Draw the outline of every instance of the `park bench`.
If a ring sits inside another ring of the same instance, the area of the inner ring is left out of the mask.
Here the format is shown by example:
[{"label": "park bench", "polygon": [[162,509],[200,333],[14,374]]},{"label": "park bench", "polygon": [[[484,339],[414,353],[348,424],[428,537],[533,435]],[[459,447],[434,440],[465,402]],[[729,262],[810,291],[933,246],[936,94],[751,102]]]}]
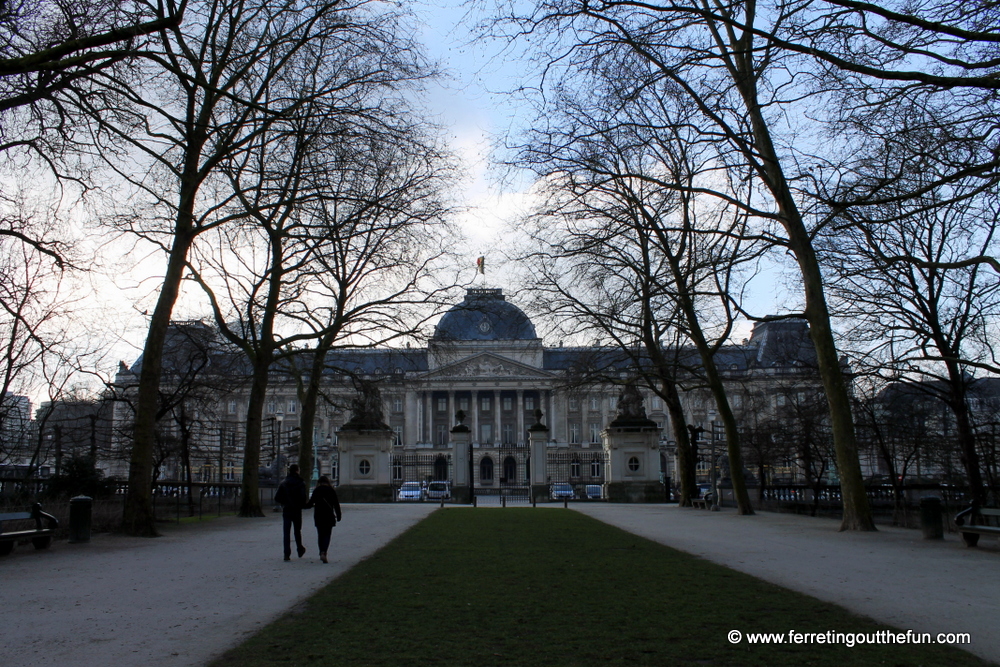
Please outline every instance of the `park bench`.
[{"label": "park bench", "polygon": [[[6,556],[12,551],[17,541],[23,539],[30,539],[36,549],[44,549],[48,547],[59,523],[55,517],[43,511],[39,503],[33,503],[31,512],[0,513],[0,556]],[[5,526],[8,522],[20,521],[31,520],[35,521],[35,527],[31,529],[8,531]],[[47,527],[43,527],[43,518],[47,523]]]},{"label": "park bench", "polygon": [[977,545],[980,535],[992,535],[1000,537],[1000,509],[990,508],[983,508],[973,505],[955,515],[955,523],[962,535],[963,540],[966,546],[973,547]]},{"label": "park bench", "polygon": [[711,493],[706,493],[703,497],[691,499],[692,508],[709,509],[713,503],[713,497]]}]

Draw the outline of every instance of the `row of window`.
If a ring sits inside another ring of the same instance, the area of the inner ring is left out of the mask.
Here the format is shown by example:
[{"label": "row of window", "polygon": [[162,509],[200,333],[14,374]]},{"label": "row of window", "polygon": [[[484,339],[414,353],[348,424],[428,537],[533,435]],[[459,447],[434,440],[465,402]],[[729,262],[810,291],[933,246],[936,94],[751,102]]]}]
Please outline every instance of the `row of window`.
[{"label": "row of window", "polygon": [[[493,404],[492,396],[481,396],[479,399],[480,412],[491,412]],[[501,409],[508,412],[515,410],[514,398],[509,396],[501,397]],[[436,398],[436,411],[439,413],[448,413],[448,399],[443,397]],[[523,410],[533,411],[536,407],[535,396],[523,396]],[[456,399],[457,409],[468,412],[470,401],[469,397],[459,397]],[[401,399],[396,399],[400,406],[398,411],[402,410],[401,403]]]},{"label": "row of window", "polygon": [[[283,406],[285,414],[296,414],[300,402],[294,398],[283,402],[272,400],[267,403],[266,410],[268,414],[274,414]],[[480,396],[480,412],[490,412],[492,408],[493,396]],[[403,398],[398,395],[390,399],[393,412],[399,413],[403,412]],[[501,398],[501,409],[508,412],[514,410],[514,398],[508,396]],[[532,411],[536,409],[536,401],[534,396],[523,396],[524,411]],[[438,397],[436,404],[437,413],[448,413],[448,398]],[[654,396],[649,399],[650,410],[655,411],[663,410],[663,402],[659,397]],[[579,411],[581,402],[578,398],[570,396],[568,400],[568,411]],[[788,397],[784,394],[775,394],[774,405],[782,408],[788,404]],[[592,395],[589,399],[589,409],[596,412],[600,410],[600,397]],[[467,396],[456,399],[458,409],[468,412],[470,400]],[[742,398],[739,394],[734,394],[729,398],[732,408],[741,408]],[[231,415],[237,414],[237,400],[228,400],[227,412]],[[799,403],[804,403],[808,398],[807,392],[798,392],[796,396]],[[611,396],[609,400],[609,409],[613,410],[617,409],[617,397]]]}]

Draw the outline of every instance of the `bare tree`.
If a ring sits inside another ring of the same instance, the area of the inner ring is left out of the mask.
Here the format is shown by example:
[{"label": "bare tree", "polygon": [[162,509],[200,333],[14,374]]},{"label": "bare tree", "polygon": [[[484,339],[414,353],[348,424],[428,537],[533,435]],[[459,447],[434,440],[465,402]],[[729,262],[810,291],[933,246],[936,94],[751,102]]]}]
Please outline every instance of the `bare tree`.
[{"label": "bare tree", "polygon": [[252,375],[244,457],[242,516],[260,516],[258,477],[261,429],[269,376],[276,364],[291,369],[310,340],[311,370],[300,388],[304,412],[299,434],[300,465],[311,470],[313,421],[326,352],[336,344],[373,345],[413,333],[415,324],[404,310],[424,307],[429,298],[424,288],[432,261],[446,252],[441,223],[447,209],[442,196],[452,169],[402,98],[390,99],[389,87],[429,74],[412,51],[399,51],[395,62],[342,47],[326,55],[305,85],[328,89],[344,75],[338,59],[363,73],[365,65],[379,71],[365,86],[354,84],[343,97],[332,95],[314,101],[297,114],[269,125],[238,159],[220,165],[237,197],[234,206],[246,219],[213,232],[214,245],[205,244],[193,253],[187,266],[210,299],[219,329],[249,358]]},{"label": "bare tree", "polygon": [[[218,169],[225,160],[236,159],[275,123],[327,96],[349,103],[352,89],[363,89],[390,76],[393,83],[401,80],[398,70],[368,67],[370,60],[389,64],[410,47],[394,30],[395,19],[369,2],[322,2],[306,6],[290,1],[202,0],[185,6],[183,24],[161,31],[145,51],[140,72],[126,79],[107,71],[101,86],[116,102],[112,109],[100,109],[101,99],[94,99],[90,112],[104,121],[96,135],[102,155],[119,178],[128,185],[131,210],[115,217],[118,226],[161,249],[167,259],[163,282],[151,313],[137,395],[136,416],[129,489],[123,525],[127,533],[155,535],[150,504],[151,457],[157,410],[157,394],[166,332],[180,289],[189,252],[199,234],[246,215],[233,207],[238,197]],[[344,67],[339,78],[323,79],[330,87],[300,85],[327,56],[339,49],[359,56],[336,61]],[[343,109],[345,122],[359,109],[347,103]]]},{"label": "bare tree", "polygon": [[796,181],[789,174],[797,177],[793,151],[780,143],[779,118],[794,126],[794,103],[807,93],[791,75],[805,58],[781,49],[774,38],[791,19],[789,13],[761,8],[753,1],[712,5],[696,2],[673,2],[662,5],[638,4],[613,0],[598,3],[557,0],[538,3],[534,12],[526,16],[514,14],[507,21],[521,38],[547,39],[542,48],[546,75],[570,87],[610,62],[631,58],[647,64],[647,76],[626,80],[633,96],[644,96],[651,85],[670,87],[696,107],[706,140],[712,139],[719,164],[728,167],[733,182],[746,182],[748,198],[733,202],[752,214],[774,221],[783,234],[778,241],[796,261],[804,298],[803,315],[808,321],[829,406],[844,506],[842,529],[875,530],[862,480],[848,388],[835,343],[821,267]]},{"label": "bare tree", "polygon": [[[391,133],[386,128],[331,145],[323,152],[329,160],[320,186],[324,196],[308,208],[310,231],[321,250],[315,254],[315,284],[306,323],[315,336],[305,355],[306,371],[296,373],[302,410],[300,420],[299,463],[305,471],[313,468],[315,421],[328,352],[340,347],[378,346],[413,337],[446,300],[453,281],[442,280],[441,260],[449,257],[454,235],[445,222],[450,210],[447,194],[453,175],[453,163],[428,135],[428,128],[407,120],[408,114],[397,113]],[[291,358],[293,368],[301,361]]]},{"label": "bare tree", "polygon": [[[894,183],[879,182],[880,196],[891,199],[879,205],[855,206],[836,214],[821,243],[836,280],[831,284],[837,311],[849,324],[845,334],[859,353],[857,359],[886,380],[913,382],[939,395],[954,415],[960,452],[974,502],[984,503],[985,491],[969,397],[969,386],[976,373],[1000,371],[994,351],[1000,315],[1000,289],[995,274],[975,259],[994,253],[1000,205],[995,189],[983,190],[980,176],[940,184],[946,177],[934,160],[914,160],[912,155],[937,146],[936,136],[911,135],[910,146],[902,156],[889,145],[868,158],[866,173],[856,172],[858,179],[871,183],[893,173]],[[855,191],[865,186],[849,181],[842,189]]]},{"label": "bare tree", "polygon": [[[632,313],[630,339],[641,342],[644,354],[651,360],[670,356],[653,329],[668,322],[693,346],[701,365],[686,372],[709,386],[725,428],[729,459],[739,474],[733,476],[734,492],[741,514],[753,514],[742,473],[739,433],[715,356],[731,334],[734,321],[733,298],[738,290],[734,281],[739,265],[757,259],[753,242],[743,243],[747,235],[745,217],[738,213],[727,223],[727,207],[697,202],[695,193],[707,189],[696,144],[670,135],[672,130],[683,136],[688,123],[676,120],[661,98],[658,110],[665,113],[654,119],[642,113],[649,109],[621,110],[614,119],[604,119],[576,104],[565,126],[528,138],[527,159],[539,169],[548,196],[537,224],[544,234],[545,254],[571,266],[561,286],[543,282],[542,290],[555,292],[581,310],[586,302],[590,320],[604,318],[604,330],[613,319],[621,338],[628,313]],[[684,439],[685,418],[672,418],[677,441]],[[609,106],[607,98],[596,99],[596,110]],[[682,474],[682,503],[689,490]],[[573,286],[585,287],[594,293],[587,296]],[[679,402],[667,396],[664,401],[679,408]],[[678,374],[664,369],[660,378]],[[550,129],[558,122],[550,118]],[[662,131],[649,132],[654,125]]]}]

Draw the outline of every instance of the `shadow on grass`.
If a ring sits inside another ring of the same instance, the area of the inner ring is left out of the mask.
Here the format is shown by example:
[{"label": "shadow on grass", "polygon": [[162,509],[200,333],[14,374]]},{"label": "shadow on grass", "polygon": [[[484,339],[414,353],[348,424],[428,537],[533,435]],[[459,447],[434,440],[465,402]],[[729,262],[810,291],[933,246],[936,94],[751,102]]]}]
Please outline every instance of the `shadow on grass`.
[{"label": "shadow on grass", "polygon": [[436,512],[240,646],[228,652],[212,665],[394,665],[556,666],[571,665],[947,665],[951,667],[988,664],[967,653],[947,646],[892,644],[856,645],[828,644],[730,644],[729,631],[780,633],[788,642],[788,632],[875,633],[891,629],[831,605],[646,540],[572,511],[534,509],[476,510],[455,508]]}]

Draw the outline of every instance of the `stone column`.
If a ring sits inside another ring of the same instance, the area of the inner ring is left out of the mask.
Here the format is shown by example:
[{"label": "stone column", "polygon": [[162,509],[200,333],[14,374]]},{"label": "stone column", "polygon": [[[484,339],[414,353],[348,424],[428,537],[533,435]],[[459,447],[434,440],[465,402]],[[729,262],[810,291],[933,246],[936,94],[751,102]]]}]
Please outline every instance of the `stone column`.
[{"label": "stone column", "polygon": [[414,394],[415,412],[416,418],[414,443],[422,442],[424,423],[423,405],[424,403],[423,398],[424,392],[422,391],[415,391]]},{"label": "stone column", "polygon": [[480,443],[479,414],[480,410],[479,397],[479,391],[474,389],[471,393],[472,431],[472,443]]},{"label": "stone column", "polygon": [[516,393],[516,418],[515,422],[516,434],[515,443],[521,443],[521,437],[524,437],[525,433],[524,426],[524,417],[523,390],[519,388]]},{"label": "stone column", "polygon": [[493,392],[493,415],[494,429],[493,438],[495,444],[502,443],[501,426],[502,425],[501,416],[500,389]]}]

